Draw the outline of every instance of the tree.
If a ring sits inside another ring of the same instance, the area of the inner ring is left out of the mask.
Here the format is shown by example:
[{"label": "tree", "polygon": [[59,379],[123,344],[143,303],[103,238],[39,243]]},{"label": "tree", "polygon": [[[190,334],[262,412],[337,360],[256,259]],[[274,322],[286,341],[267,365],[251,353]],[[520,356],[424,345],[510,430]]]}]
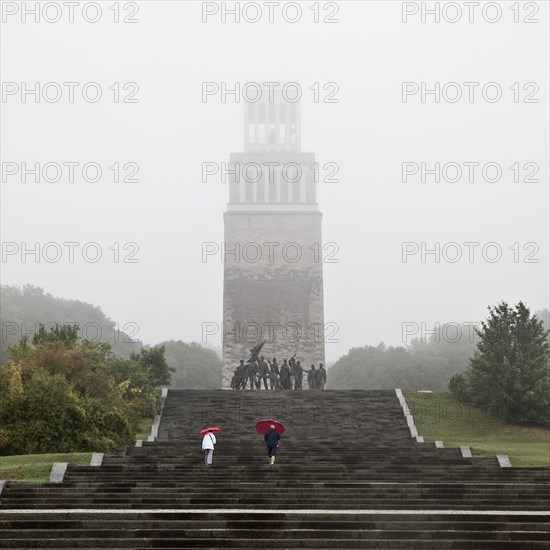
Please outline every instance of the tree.
[{"label": "tree", "polygon": [[83,437],[88,428],[86,413],[79,397],[65,378],[61,374],[50,375],[42,371],[37,371],[32,376],[25,388],[24,393],[10,403],[11,407],[6,409],[11,412],[8,418],[3,418],[3,423],[9,431],[10,437],[6,442],[10,451],[20,454],[45,453],[54,449],[59,452],[67,452],[75,448],[81,448]]},{"label": "tree", "polygon": [[78,333],[80,328],[78,325],[62,324],[63,325],[57,324],[47,330],[44,324],[40,323],[38,332],[33,335],[32,343],[35,345],[45,342],[61,342],[68,347],[72,347],[79,339]]},{"label": "tree", "polygon": [[[548,341],[549,332],[544,329],[543,321],[535,315],[531,315],[529,310],[521,301],[513,309],[504,301],[493,307],[489,306],[489,316],[477,332],[480,340],[464,376],[467,388],[468,397],[478,405],[492,408],[506,420],[519,423],[550,423],[550,347]],[[455,379],[453,386],[458,387],[462,384]]]},{"label": "tree", "polygon": [[166,385],[170,384],[172,370],[168,365],[165,358],[165,347],[161,345],[148,349],[142,348],[138,354],[132,354],[130,360],[138,363],[141,367],[143,371],[147,376],[150,382],[153,387]]},{"label": "tree", "polygon": [[165,349],[162,345],[147,349],[143,348],[138,354],[131,354],[130,359],[114,358],[110,361],[108,369],[119,388],[123,390],[126,399],[141,416],[149,416],[159,413],[160,397],[157,387],[166,386],[170,384],[173,369],[168,366],[165,356]]},{"label": "tree", "polygon": [[169,372],[162,347],[137,354],[130,360],[112,356],[110,343],[78,339],[78,327],[67,324],[48,328],[41,326],[30,345],[26,336],[16,345],[9,348],[9,362],[0,366],[0,454],[16,454],[38,452],[97,451],[109,451],[131,442],[141,420],[158,412],[159,394],[154,386],[169,382]]},{"label": "tree", "polygon": [[174,372],[171,383],[171,388],[186,389],[220,389],[222,381],[222,366],[221,359],[215,351],[207,348],[197,343],[187,343],[171,340],[162,344],[166,351],[166,359],[168,364],[173,368]]},{"label": "tree", "polygon": [[548,308],[544,308],[544,309],[537,311],[535,314],[539,319],[543,321],[544,326],[545,330],[550,330],[550,312]]}]

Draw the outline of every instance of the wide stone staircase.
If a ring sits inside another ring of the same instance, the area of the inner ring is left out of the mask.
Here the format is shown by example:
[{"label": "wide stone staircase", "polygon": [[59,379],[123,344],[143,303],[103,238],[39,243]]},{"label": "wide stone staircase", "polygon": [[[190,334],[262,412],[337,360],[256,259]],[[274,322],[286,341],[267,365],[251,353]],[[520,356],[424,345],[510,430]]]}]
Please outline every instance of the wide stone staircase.
[{"label": "wide stone staircase", "polygon": [[[433,443],[419,443],[411,436],[395,391],[174,391],[168,392],[157,440],[106,456],[101,466],[69,466],[62,483],[35,484],[8,482],[0,495],[0,548],[161,548],[334,549],[338,548],[429,549],[550,549],[550,470],[545,468],[501,468],[496,457],[464,458],[459,449],[436,448]],[[275,467],[269,467],[263,439],[253,427],[260,418],[275,418],[286,425]],[[211,469],[204,466],[199,430],[212,425],[221,427]]]}]

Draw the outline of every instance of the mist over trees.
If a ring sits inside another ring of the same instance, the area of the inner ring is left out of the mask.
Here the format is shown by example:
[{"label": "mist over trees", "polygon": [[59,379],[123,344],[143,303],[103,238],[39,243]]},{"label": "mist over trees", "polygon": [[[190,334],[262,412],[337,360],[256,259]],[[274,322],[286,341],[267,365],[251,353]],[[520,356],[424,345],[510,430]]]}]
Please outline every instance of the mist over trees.
[{"label": "mist over trees", "polygon": [[454,331],[452,339],[441,337],[441,331],[436,331],[425,341],[414,338],[408,346],[385,346],[382,342],[377,346],[368,346],[353,348],[329,369],[327,389],[392,389],[397,388],[412,389],[428,389],[433,390],[445,388],[451,376],[466,369],[468,361],[476,346],[476,337],[471,326],[462,326],[459,338],[455,340]]},{"label": "mist over trees", "polygon": [[177,389],[220,389],[222,382],[222,363],[220,358],[216,351],[204,347],[197,343],[185,343],[181,341],[172,341],[163,342],[162,345],[165,349],[167,363],[173,369],[171,387]]},{"label": "mist over trees", "polygon": [[2,285],[0,289],[0,300],[1,304],[0,319],[2,331],[2,336],[0,340],[0,364],[6,362],[8,346],[17,344],[21,338],[26,335],[31,339],[38,330],[39,323],[49,328],[56,324],[63,325],[68,324],[80,326],[80,332],[79,336],[93,342],[106,342],[110,344],[114,354],[121,357],[129,358],[131,354],[139,351],[144,344],[135,337],[138,328],[136,324],[127,323],[126,327],[120,327],[105,315],[100,308],[77,300],[69,300],[52,296],[41,288],[29,284],[22,287]]},{"label": "mist over trees", "polygon": [[[44,324],[47,331],[66,330],[56,329],[56,325],[79,325],[78,337],[94,343],[108,343],[113,356],[127,360],[134,354],[140,355],[146,346],[134,336],[139,328],[136,324],[128,324],[127,328],[132,334],[126,333],[114,322],[105,315],[100,308],[77,300],[69,300],[52,296],[41,288],[30,285],[20,287],[2,285],[1,290],[1,316],[2,336],[0,344],[0,364],[5,364],[8,359],[8,348],[18,344],[21,338],[25,335],[32,339],[39,330],[39,325]],[[185,389],[221,389],[221,361],[215,350],[193,343],[185,343],[181,341],[169,341],[162,344],[166,347],[165,355],[168,366],[174,370],[171,387]],[[123,369],[123,362],[119,362],[119,368]]]},{"label": "mist over trees", "polygon": [[440,337],[448,332],[436,330],[426,342],[415,338],[408,346],[387,347],[383,344],[353,348],[329,369],[328,389],[391,389],[399,387],[411,390],[435,390],[449,387],[458,399],[494,409],[499,416],[513,423],[550,424],[550,317],[548,308],[537,311],[533,316],[522,302],[512,308],[504,302],[489,308],[490,316],[474,330],[472,326],[462,326],[461,336]]},{"label": "mist over trees", "polygon": [[[408,346],[367,345],[363,347],[355,347],[333,364],[327,364],[329,370],[327,389],[392,389],[398,387],[406,389],[444,389],[453,375],[465,372],[474,353],[478,340],[471,326],[461,326],[461,337],[455,340],[453,331],[437,331],[424,341],[414,338]],[[135,327],[129,327],[130,334],[126,334],[97,307],[80,301],[57,298],[32,285],[19,286],[1,286],[1,311],[2,337],[0,343],[0,364],[7,362],[7,348],[11,345],[16,345],[25,333],[31,338],[37,332],[39,323],[64,325],[71,322],[80,326],[80,337],[88,335],[88,339],[96,343],[105,342],[110,344],[113,355],[125,359],[147,347],[139,340],[134,341]],[[218,353],[211,347],[195,343],[186,343],[180,340],[164,341],[166,363],[173,369],[171,387],[185,389],[219,389],[221,385],[222,364]],[[536,312],[536,317],[542,320],[546,329],[550,328],[550,311],[546,308]]]}]

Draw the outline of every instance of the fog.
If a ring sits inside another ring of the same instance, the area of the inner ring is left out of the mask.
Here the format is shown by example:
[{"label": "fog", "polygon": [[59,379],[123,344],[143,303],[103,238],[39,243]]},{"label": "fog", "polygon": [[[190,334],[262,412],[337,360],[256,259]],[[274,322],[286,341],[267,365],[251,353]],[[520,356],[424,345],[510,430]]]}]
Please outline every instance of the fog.
[{"label": "fog", "polygon": [[[436,16],[423,13],[435,2],[299,2],[303,14],[293,23],[285,20],[295,18],[295,6],[273,6],[273,23],[264,2],[258,2],[237,21],[226,12],[235,2],[148,1],[144,2],[100,2],[101,15],[80,3],[71,16],[63,2],[53,2],[47,13],[41,11],[45,3],[25,2],[28,10],[39,4],[38,15],[23,15],[23,4],[3,1],[1,37],[2,284],[42,286],[52,295],[91,302],[119,323],[138,323],[137,337],[150,344],[171,339],[204,342],[204,323],[222,323],[224,265],[221,253],[204,257],[204,243],[222,244],[229,189],[219,176],[203,179],[203,162],[228,163],[231,153],[244,151],[246,97],[221,92],[253,82],[298,82],[301,90],[301,151],[314,153],[319,166],[338,166],[332,181],[323,181],[330,173],[322,168],[317,193],[324,242],[332,254],[323,264],[324,320],[339,329],[326,344],[326,361],[333,361],[353,347],[379,343],[402,345],[436,323],[480,322],[491,304],[524,300],[533,312],[549,305],[548,69],[548,3],[534,3],[536,14],[510,2],[492,2],[502,10],[468,12],[463,2],[461,19],[451,9]],[[40,174],[21,177],[38,162]],[[220,334],[209,337],[207,344],[221,345]],[[59,181],[54,176],[56,165],[64,167]],[[28,253],[38,243],[38,256]],[[93,163],[83,175],[82,165]]]}]

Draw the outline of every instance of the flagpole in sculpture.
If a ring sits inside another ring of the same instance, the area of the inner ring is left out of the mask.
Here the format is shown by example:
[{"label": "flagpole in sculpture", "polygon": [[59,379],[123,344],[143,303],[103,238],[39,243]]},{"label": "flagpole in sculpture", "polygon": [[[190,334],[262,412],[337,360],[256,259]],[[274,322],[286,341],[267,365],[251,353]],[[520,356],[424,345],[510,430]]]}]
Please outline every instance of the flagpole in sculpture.
[{"label": "flagpole in sculpture", "polygon": [[263,340],[263,341],[256,346],[254,348],[250,349],[251,355],[247,361],[245,362],[250,363],[251,363],[255,362],[258,358],[260,352],[264,345],[266,341],[266,339]]}]

